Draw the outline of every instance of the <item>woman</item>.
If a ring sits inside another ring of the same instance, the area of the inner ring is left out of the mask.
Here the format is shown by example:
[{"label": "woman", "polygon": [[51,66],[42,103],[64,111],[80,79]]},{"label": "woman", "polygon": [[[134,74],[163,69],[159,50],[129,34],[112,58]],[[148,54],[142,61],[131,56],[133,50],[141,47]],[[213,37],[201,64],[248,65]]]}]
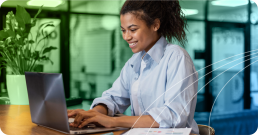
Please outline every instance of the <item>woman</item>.
[{"label": "woman", "polygon": [[[123,34],[123,39],[127,41],[134,54],[126,63],[123,68],[120,75],[109,90],[103,92],[102,97],[95,99],[92,104],[91,109],[87,111],[80,109],[68,111],[68,117],[75,117],[75,121],[70,125],[80,128],[89,123],[96,122],[106,127],[140,127],[144,128],[155,127],[177,128],[182,127],[192,128],[192,133],[198,134],[198,127],[193,118],[197,99],[194,95],[197,91],[198,77],[191,58],[185,50],[177,45],[167,43],[166,38],[171,42],[172,39],[176,39],[184,46],[186,41],[186,37],[184,29],[187,26],[178,1],[129,1],[125,2],[120,12],[121,29]],[[117,113],[122,113],[131,105],[132,116],[118,117],[110,117]]]}]

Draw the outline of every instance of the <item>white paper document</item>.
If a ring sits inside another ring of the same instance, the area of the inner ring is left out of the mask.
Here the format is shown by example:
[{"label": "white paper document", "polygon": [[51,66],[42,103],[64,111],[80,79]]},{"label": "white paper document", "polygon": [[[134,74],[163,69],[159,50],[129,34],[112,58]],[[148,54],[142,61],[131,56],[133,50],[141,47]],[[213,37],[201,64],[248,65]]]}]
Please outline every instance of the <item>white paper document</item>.
[{"label": "white paper document", "polygon": [[127,132],[122,135],[190,135],[191,129],[193,128],[135,128],[131,129]]}]

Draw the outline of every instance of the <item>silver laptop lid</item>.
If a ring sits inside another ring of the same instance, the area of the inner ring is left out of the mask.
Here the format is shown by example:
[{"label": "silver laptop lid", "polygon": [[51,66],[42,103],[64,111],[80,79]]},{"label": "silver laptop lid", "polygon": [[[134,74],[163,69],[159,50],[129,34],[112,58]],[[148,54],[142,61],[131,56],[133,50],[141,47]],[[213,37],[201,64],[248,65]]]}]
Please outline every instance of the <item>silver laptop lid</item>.
[{"label": "silver laptop lid", "polygon": [[56,73],[41,73],[29,72],[25,72],[25,76],[26,80],[28,94],[30,107],[31,117],[33,123],[44,126],[64,132],[69,133],[69,127],[67,113],[66,102],[64,92],[64,88],[63,83],[62,74]]}]

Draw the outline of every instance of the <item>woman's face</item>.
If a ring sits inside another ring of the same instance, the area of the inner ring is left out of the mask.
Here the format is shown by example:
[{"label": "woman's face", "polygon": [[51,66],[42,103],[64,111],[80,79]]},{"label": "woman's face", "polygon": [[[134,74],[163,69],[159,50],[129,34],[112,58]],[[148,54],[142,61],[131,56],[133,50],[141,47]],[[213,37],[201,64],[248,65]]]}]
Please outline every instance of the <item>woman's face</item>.
[{"label": "woman's face", "polygon": [[157,29],[157,25],[152,25],[149,29],[144,21],[137,18],[133,14],[129,13],[125,13],[127,14],[121,15],[120,14],[121,28],[123,35],[123,39],[128,42],[130,48],[132,49],[133,53],[136,53],[141,51],[144,50],[147,52],[156,42],[159,38],[157,31],[159,27],[159,23]]}]

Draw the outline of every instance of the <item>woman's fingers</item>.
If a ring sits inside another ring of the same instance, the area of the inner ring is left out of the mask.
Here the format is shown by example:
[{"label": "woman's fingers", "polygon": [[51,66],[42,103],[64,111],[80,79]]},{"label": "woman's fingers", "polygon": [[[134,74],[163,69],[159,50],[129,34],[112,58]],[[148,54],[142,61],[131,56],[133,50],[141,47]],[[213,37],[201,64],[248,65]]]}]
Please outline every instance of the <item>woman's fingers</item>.
[{"label": "woman's fingers", "polygon": [[100,113],[93,110],[88,110],[90,111],[85,111],[77,113],[76,118],[75,116],[74,122],[70,124],[71,126],[76,127],[82,128],[84,126],[90,123],[96,122],[97,123],[100,125],[104,126],[105,127],[115,127],[113,126],[114,124],[114,119],[110,117]]},{"label": "woman's fingers", "polygon": [[75,118],[73,124],[74,127],[78,127],[83,119],[83,115],[80,113],[78,113]]},{"label": "woman's fingers", "polygon": [[73,110],[70,110],[68,113],[68,118],[72,117],[77,114],[77,112]]},{"label": "woman's fingers", "polygon": [[74,118],[77,114],[77,113],[85,111],[86,110],[80,109],[76,109],[74,110],[67,110],[68,118],[72,118],[70,117]]},{"label": "woman's fingers", "polygon": [[81,124],[82,120],[91,118],[92,117],[96,116],[96,112],[94,111],[85,111],[81,112],[77,113],[77,114],[74,120],[74,125],[73,123],[74,127],[77,127]]},{"label": "woman's fingers", "polygon": [[67,114],[71,113],[73,110],[68,110],[67,108]]},{"label": "woman's fingers", "polygon": [[92,118],[89,118],[83,121],[79,126],[79,128],[81,128],[90,123],[95,122],[96,122],[95,117],[90,117]]}]

